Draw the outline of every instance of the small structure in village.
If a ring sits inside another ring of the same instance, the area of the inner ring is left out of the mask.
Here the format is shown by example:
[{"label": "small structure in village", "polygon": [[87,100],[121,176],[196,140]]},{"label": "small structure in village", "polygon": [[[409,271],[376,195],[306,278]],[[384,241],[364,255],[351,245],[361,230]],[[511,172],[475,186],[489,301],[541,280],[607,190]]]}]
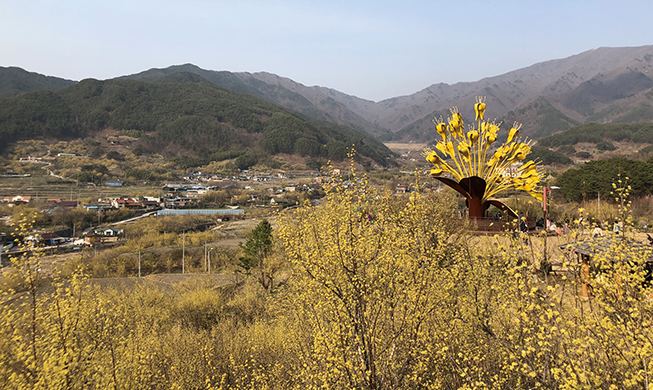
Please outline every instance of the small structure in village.
[{"label": "small structure in village", "polygon": [[82,232],[82,236],[87,244],[92,244],[110,241],[116,241],[124,236],[124,229],[117,228],[113,227],[92,227],[86,229]]},{"label": "small structure in village", "polygon": [[66,242],[66,238],[60,236],[54,232],[42,232],[38,233],[34,233],[24,238],[30,245],[34,247],[46,247],[62,245]]},{"label": "small structure in village", "polygon": [[27,196],[15,195],[17,196],[13,196],[3,197],[2,202],[7,204],[11,207],[18,205],[29,203],[31,200],[31,196]]},{"label": "small structure in village", "polygon": [[106,186],[115,187],[121,187],[123,186],[123,182],[119,180],[106,180],[105,184]]},{"label": "small structure in village", "polygon": [[157,216],[174,215],[215,215],[213,214],[222,215],[244,215],[244,209],[162,209],[157,211]]}]

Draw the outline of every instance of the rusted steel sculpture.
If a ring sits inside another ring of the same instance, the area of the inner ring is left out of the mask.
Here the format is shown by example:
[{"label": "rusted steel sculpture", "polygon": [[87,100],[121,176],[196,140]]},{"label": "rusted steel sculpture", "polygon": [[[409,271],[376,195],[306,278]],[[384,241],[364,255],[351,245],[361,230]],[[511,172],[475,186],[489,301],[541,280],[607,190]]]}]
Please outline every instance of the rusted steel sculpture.
[{"label": "rusted steel sculpture", "polygon": [[[434,119],[435,127],[441,138],[433,150],[426,148],[426,160],[435,166],[430,170],[433,177],[462,194],[467,200],[470,220],[483,218],[485,211],[490,205],[494,205],[513,217],[517,217],[516,213],[500,201],[489,199],[502,192],[513,189],[524,191],[541,201],[543,195],[535,190],[540,180],[537,163],[531,161],[517,166],[531,151],[531,141],[522,141],[518,136],[521,125],[515,122],[510,128],[507,141],[493,152],[489,152],[490,147],[496,140],[500,127],[495,121],[484,121],[485,106],[485,98],[478,97],[475,106],[477,124],[470,125],[466,132],[462,117],[455,106],[450,110],[451,114],[446,123],[441,119]],[[448,172],[453,178],[442,177]]]}]

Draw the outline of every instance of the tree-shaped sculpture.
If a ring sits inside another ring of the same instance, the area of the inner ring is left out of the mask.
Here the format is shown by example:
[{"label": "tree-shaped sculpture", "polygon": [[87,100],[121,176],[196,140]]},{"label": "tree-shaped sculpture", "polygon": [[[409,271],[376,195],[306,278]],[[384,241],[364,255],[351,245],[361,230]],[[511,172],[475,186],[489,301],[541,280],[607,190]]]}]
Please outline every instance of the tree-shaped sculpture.
[{"label": "tree-shaped sculpture", "polygon": [[[516,167],[516,163],[523,161],[531,150],[531,141],[522,141],[518,136],[521,125],[515,122],[509,130],[507,141],[491,153],[490,148],[497,139],[497,135],[500,129],[498,123],[485,121],[484,117],[486,105],[484,97],[477,97],[475,107],[477,124],[472,124],[466,132],[462,117],[455,106],[450,110],[451,114],[447,123],[434,118],[435,128],[441,138],[432,151],[429,147],[425,151],[427,160],[435,166],[431,171],[432,176],[465,196],[468,203],[470,219],[482,218],[489,205],[494,205],[516,218],[515,212],[501,202],[490,198],[500,193],[511,189],[525,191],[541,201],[543,195],[535,190],[540,180],[537,163],[531,161]],[[443,177],[443,173],[449,173],[453,178]]]}]

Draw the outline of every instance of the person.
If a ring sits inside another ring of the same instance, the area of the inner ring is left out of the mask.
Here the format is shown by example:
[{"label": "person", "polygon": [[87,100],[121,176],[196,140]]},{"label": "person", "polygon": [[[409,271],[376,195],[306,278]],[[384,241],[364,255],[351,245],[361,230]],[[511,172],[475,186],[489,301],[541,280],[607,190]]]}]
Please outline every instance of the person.
[{"label": "person", "polygon": [[544,228],[544,220],[542,216],[538,216],[538,218],[536,222],[536,227],[539,228]]},{"label": "person", "polygon": [[613,226],[613,230],[615,233],[619,233],[620,228],[619,223],[616,219]]},{"label": "person", "polygon": [[596,226],[592,231],[591,235],[592,237],[603,236],[603,231],[600,227]]}]

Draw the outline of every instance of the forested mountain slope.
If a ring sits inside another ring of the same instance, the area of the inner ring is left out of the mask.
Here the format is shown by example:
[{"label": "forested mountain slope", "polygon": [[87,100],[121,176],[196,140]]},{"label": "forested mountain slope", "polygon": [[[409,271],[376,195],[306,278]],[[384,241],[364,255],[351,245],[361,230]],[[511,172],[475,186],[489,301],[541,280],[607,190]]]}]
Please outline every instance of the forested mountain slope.
[{"label": "forested mountain slope", "polygon": [[146,152],[158,153],[168,157],[185,156],[209,156],[229,151],[246,149],[274,155],[280,153],[337,159],[343,158],[348,147],[354,146],[360,155],[371,159],[382,165],[386,165],[393,154],[384,145],[367,135],[346,127],[309,118],[250,95],[238,93],[217,87],[194,74],[176,73],[154,83],[123,79],[102,81],[87,79],[57,92],[35,92],[8,99],[0,99],[0,137],[5,140],[4,147],[17,140],[40,137],[57,139],[79,137],[107,128],[126,130],[140,137],[137,146]]}]

